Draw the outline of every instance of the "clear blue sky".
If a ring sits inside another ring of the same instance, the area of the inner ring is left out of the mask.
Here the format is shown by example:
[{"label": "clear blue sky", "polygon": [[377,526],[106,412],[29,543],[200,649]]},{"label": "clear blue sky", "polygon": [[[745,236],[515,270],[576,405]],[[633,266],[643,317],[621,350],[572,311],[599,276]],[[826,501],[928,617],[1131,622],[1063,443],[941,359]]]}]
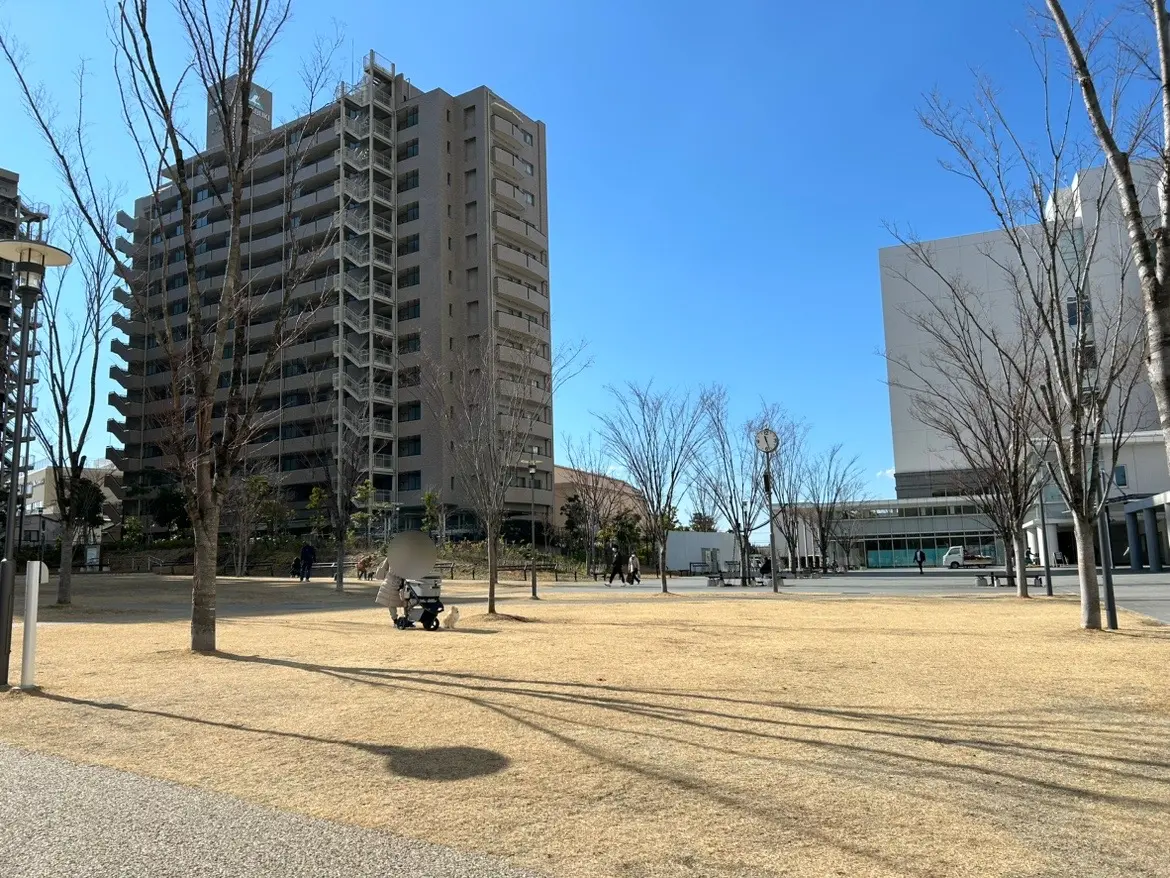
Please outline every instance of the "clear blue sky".
[{"label": "clear blue sky", "polygon": [[[893,482],[876,475],[893,465],[884,374],[877,249],[891,243],[882,220],[911,224],[925,238],[985,229],[992,224],[974,191],[937,168],[941,146],[918,127],[914,110],[922,93],[935,87],[961,100],[970,94],[972,67],[978,65],[1002,84],[1025,81],[1031,72],[1017,28],[1027,27],[1027,3],[1017,0],[962,3],[933,0],[861,0],[848,4],[669,0],[510,3],[434,0],[397,9],[381,0],[297,0],[295,18],[263,79],[275,92],[278,122],[288,117],[298,97],[295,56],[335,20],[345,31],[357,61],[372,47],[420,86],[458,93],[484,83],[547,125],[554,339],[587,338],[596,364],[557,397],[557,435],[591,431],[594,412],[606,404],[605,385],[630,379],[693,388],[712,381],[726,384],[745,417],[760,397],[778,401],[813,424],[816,444],[842,442],[859,456],[876,495],[892,495]],[[117,124],[102,3],[97,0],[0,1],[0,26],[11,28],[32,52],[31,75],[68,103],[75,64],[85,56],[97,74],[88,115]],[[0,97],[5,107],[0,165],[19,172],[28,195],[45,202],[59,199],[57,180],[30,125],[14,107],[15,87],[6,71],[0,71]],[[90,134],[105,173],[128,186],[127,208],[142,184],[99,127]],[[100,457],[107,441],[102,427],[91,453]]]}]

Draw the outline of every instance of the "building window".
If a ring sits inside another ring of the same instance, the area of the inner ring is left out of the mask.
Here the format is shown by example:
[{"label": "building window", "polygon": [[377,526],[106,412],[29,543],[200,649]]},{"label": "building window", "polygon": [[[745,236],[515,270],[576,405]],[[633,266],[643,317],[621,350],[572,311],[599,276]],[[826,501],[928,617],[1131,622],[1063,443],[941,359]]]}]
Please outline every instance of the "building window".
[{"label": "building window", "polygon": [[414,170],[400,177],[397,187],[399,193],[419,187],[419,174],[418,170]]},{"label": "building window", "polygon": [[421,419],[421,402],[414,401],[400,405],[398,409],[398,421],[403,422],[416,421]]},{"label": "building window", "polygon": [[420,268],[417,266],[399,272],[398,277],[397,284],[400,289],[420,284]]},{"label": "building window", "polygon": [[[1078,314],[1077,301],[1078,297],[1071,296],[1066,299],[1068,326],[1075,327],[1078,322]],[[1091,303],[1087,298],[1080,302],[1080,319],[1085,324],[1092,324]]]},{"label": "building window", "polygon": [[476,190],[477,180],[477,172],[474,168],[465,172],[465,194],[470,194]]},{"label": "building window", "polygon": [[420,237],[417,233],[405,237],[400,240],[397,249],[397,255],[403,256],[420,251]]},{"label": "building window", "polygon": [[475,127],[475,106],[464,108],[464,126],[465,130]]},{"label": "building window", "polygon": [[529,205],[534,205],[535,201],[534,194],[526,190],[520,190],[523,196],[523,200]]},{"label": "building window", "polygon": [[210,192],[208,188],[204,187],[196,190],[194,201],[197,203],[205,200],[210,197]]},{"label": "building window", "polygon": [[414,491],[421,490],[421,471],[401,472],[398,477],[399,481],[398,487],[400,491]]},{"label": "building window", "polygon": [[418,201],[405,206],[398,211],[397,222],[401,224],[419,219],[420,214]]},{"label": "building window", "polygon": [[397,114],[397,130],[400,131],[418,124],[418,106],[413,106]]},{"label": "building window", "polygon": [[419,140],[416,138],[400,146],[397,151],[397,160],[402,161],[419,155]]},{"label": "building window", "polygon": [[398,349],[400,354],[415,353],[421,351],[421,342],[419,333],[414,333],[400,338],[398,342]]},{"label": "building window", "polygon": [[1113,483],[1119,488],[1126,488],[1128,485],[1126,465],[1119,465],[1114,468],[1113,475]]},{"label": "building window", "polygon": [[521,129],[522,138],[523,142],[527,145],[532,145],[534,141],[533,140],[533,135],[526,130]]},{"label": "building window", "polygon": [[525,171],[529,175],[534,175],[534,167],[532,163],[525,160],[521,159],[521,164]]},{"label": "building window", "polygon": [[446,175],[447,181],[447,186],[449,187],[451,186],[452,178],[450,173],[449,171]]},{"label": "building window", "polygon": [[399,440],[398,447],[398,457],[417,456],[421,454],[421,436],[415,436],[403,437]]},{"label": "building window", "polygon": [[402,321],[420,318],[420,300],[413,300],[399,305],[397,312],[397,320]]},{"label": "building window", "polygon": [[464,140],[464,157],[465,161],[471,161],[475,156],[476,138],[472,137]]}]

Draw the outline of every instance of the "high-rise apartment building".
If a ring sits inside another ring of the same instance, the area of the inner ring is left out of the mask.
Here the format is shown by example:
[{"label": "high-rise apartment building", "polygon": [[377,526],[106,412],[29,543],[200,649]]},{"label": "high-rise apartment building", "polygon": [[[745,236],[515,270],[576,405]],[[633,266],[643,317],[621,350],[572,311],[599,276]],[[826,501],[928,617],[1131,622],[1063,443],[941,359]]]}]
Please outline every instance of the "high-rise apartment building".
[{"label": "high-rise apartment building", "polygon": [[[263,289],[248,324],[248,369],[258,365],[269,344],[280,294],[272,288],[287,269],[289,240],[312,261],[299,267],[291,303],[324,300],[324,307],[303,314],[308,330],[280,354],[279,372],[262,391],[265,428],[249,452],[250,461],[266,460],[303,528],[311,489],[330,480],[329,464],[340,448],[362,447],[376,505],[405,528],[421,522],[424,492],[434,490],[454,513],[448,530],[458,530],[465,500],[449,452],[454,437],[444,436],[424,397],[423,370],[447,370],[466,349],[493,351],[501,413],[520,406],[534,417],[533,436],[523,444],[544,460],[532,483],[519,457],[509,501],[513,513],[527,519],[535,485],[536,517],[543,521],[552,511],[553,430],[550,394],[551,369],[545,128],[484,87],[456,96],[437,89],[425,93],[370,53],[360,85],[342,87],[330,106],[277,128],[271,128],[272,95],[258,87],[250,97],[258,152],[252,160],[241,232],[245,279]],[[145,515],[153,474],[167,471],[158,416],[170,407],[167,360],[156,336],[166,314],[179,333],[189,302],[177,192],[171,186],[137,201],[134,217],[120,217],[134,239],[124,242],[141,295],[117,294],[126,309],[114,322],[128,337],[112,343],[127,365],[111,371],[124,391],[110,396],[125,422],[111,421],[110,430],[125,446],[109,452],[128,484],[126,516]],[[227,206],[196,176],[195,246],[201,295],[212,303],[227,253]],[[209,123],[204,165],[213,167],[221,134]]]}]

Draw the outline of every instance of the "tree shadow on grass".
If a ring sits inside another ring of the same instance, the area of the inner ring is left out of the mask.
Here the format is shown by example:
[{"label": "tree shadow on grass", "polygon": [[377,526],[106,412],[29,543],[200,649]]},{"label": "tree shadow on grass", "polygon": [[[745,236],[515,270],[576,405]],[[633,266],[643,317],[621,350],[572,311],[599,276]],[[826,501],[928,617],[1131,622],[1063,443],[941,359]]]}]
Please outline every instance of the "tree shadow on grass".
[{"label": "tree shadow on grass", "polygon": [[504,771],[512,762],[505,754],[483,748],[460,746],[413,748],[343,740],[217,721],[165,711],[131,706],[115,702],[101,702],[34,690],[30,695],[48,700],[99,709],[144,715],[259,735],[294,739],[306,742],[347,747],[383,758],[388,771],[396,776],[427,781],[457,781],[486,776]]}]

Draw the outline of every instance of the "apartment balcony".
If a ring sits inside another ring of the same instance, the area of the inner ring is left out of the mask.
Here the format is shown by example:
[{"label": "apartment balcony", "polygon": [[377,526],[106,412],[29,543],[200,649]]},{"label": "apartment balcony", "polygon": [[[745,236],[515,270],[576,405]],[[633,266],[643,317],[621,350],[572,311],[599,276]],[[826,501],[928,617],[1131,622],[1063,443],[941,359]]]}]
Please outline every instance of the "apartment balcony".
[{"label": "apartment balcony", "polygon": [[507,380],[502,380],[498,382],[499,393],[506,397],[532,403],[547,404],[551,401],[549,392],[547,390],[529,385]]},{"label": "apartment balcony", "polygon": [[112,296],[115,302],[127,308],[132,306],[133,297],[129,290],[119,286],[114,289]]},{"label": "apartment balcony", "polygon": [[373,228],[376,234],[382,237],[393,239],[395,232],[394,224],[392,220],[378,216],[374,216],[372,223]]},{"label": "apartment balcony", "polygon": [[507,267],[521,271],[543,282],[547,282],[549,276],[548,269],[540,260],[524,253],[496,243],[494,250],[496,260],[503,267]]},{"label": "apartment balcony", "polygon": [[499,420],[500,428],[502,432],[521,437],[525,437],[529,435],[539,438],[552,438],[552,425],[538,420],[531,420],[527,418],[515,418],[509,415],[500,415]]},{"label": "apartment balcony", "polygon": [[547,296],[535,290],[502,277],[496,277],[495,282],[496,294],[517,304],[544,313],[549,313],[549,300]]},{"label": "apartment balcony", "polygon": [[514,333],[529,338],[535,338],[547,343],[550,339],[549,330],[538,323],[503,312],[496,311],[496,327],[501,330]]},{"label": "apartment balcony", "polygon": [[522,221],[500,211],[493,211],[493,222],[496,229],[520,243],[532,249],[544,252],[548,250],[548,239],[546,235],[531,224]]},{"label": "apartment balcony", "polygon": [[530,350],[518,350],[506,345],[498,345],[497,348],[499,361],[520,367],[526,371],[546,375],[551,374],[551,364],[548,359],[538,356]]},{"label": "apartment balcony", "polygon": [[509,179],[518,184],[522,183],[529,177],[518,160],[509,152],[498,146],[493,146],[491,152],[493,167],[504,177]]},{"label": "apartment balcony", "polygon": [[106,449],[106,456],[114,465],[117,470],[124,472],[126,471],[126,458],[123,450],[111,446]]},{"label": "apartment balcony", "polygon": [[393,318],[387,316],[375,315],[372,322],[373,331],[381,336],[393,338],[395,332],[395,327]]},{"label": "apartment balcony", "polygon": [[374,490],[370,496],[370,503],[373,508],[388,508],[395,504],[395,492],[391,490]]},{"label": "apartment balcony", "polygon": [[384,439],[393,439],[395,435],[395,425],[392,420],[384,418],[375,418],[370,421],[370,432],[375,438]]},{"label": "apartment balcony", "polygon": [[377,266],[391,270],[394,268],[394,255],[392,251],[384,248],[375,247],[373,250],[373,261]]},{"label": "apartment balcony", "polygon": [[528,206],[519,189],[505,180],[498,178],[493,178],[492,185],[492,193],[507,205],[511,207],[515,210],[524,211]]},{"label": "apartment balcony", "polygon": [[372,188],[372,192],[375,200],[387,207],[393,208],[396,202],[396,196],[394,190],[386,185],[376,184]]},{"label": "apartment balcony", "polygon": [[374,348],[371,353],[371,361],[374,368],[386,370],[393,370],[396,366],[394,355],[389,351],[382,349]]},{"label": "apartment balcony", "polygon": [[393,456],[389,454],[373,454],[370,460],[371,471],[375,473],[394,473],[396,469],[395,461]]},{"label": "apartment balcony", "polygon": [[491,131],[494,136],[498,137],[501,143],[516,149],[523,149],[525,146],[522,135],[518,127],[511,122],[497,114],[493,113],[491,121]]}]

